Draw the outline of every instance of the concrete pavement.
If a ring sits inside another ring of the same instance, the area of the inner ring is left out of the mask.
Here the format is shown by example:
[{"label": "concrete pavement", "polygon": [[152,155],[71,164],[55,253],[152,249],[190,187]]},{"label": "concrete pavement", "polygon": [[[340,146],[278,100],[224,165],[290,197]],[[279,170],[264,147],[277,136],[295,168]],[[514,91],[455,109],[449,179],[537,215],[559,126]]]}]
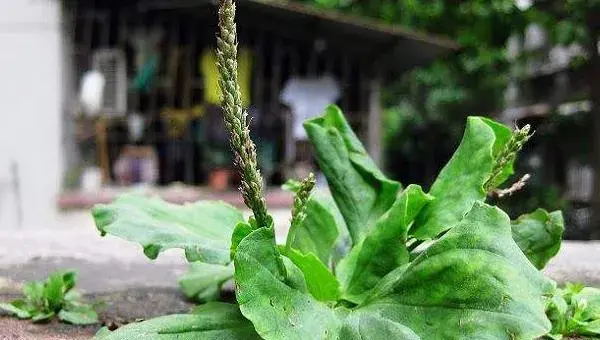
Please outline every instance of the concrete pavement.
[{"label": "concrete pavement", "polygon": [[[86,292],[93,293],[121,290],[140,287],[156,287],[161,288],[176,287],[176,280],[187,268],[182,252],[177,250],[171,250],[161,254],[157,260],[151,261],[144,256],[139,245],[110,236],[100,237],[95,228],[92,220],[87,212],[75,212],[64,216],[62,224],[33,230],[0,230],[0,290],[10,282],[16,283],[32,279],[42,279],[50,272],[56,269],[75,269],[79,271],[79,287]],[[559,254],[548,266],[545,271],[551,277],[559,282],[572,281],[600,285],[600,242],[583,242],[565,241]],[[283,242],[289,213],[285,210],[274,212],[279,242]]]}]

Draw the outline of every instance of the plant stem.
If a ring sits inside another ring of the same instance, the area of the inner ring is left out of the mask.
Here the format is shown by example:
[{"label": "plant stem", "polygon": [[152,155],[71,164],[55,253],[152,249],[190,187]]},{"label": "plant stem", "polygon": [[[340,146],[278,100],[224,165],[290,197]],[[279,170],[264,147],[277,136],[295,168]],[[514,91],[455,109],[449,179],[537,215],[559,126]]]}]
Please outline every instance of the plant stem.
[{"label": "plant stem", "polygon": [[219,17],[219,33],[217,37],[217,65],[220,75],[220,85],[223,95],[223,101],[222,105],[225,124],[230,136],[230,141],[234,154],[234,164],[237,168],[241,176],[241,182],[240,189],[246,206],[252,210],[258,227],[268,227],[270,222],[264,197],[263,181],[257,165],[256,148],[250,137],[250,132],[248,126],[247,112],[243,109],[237,70],[237,37],[235,19],[235,5],[233,0],[220,0]]}]

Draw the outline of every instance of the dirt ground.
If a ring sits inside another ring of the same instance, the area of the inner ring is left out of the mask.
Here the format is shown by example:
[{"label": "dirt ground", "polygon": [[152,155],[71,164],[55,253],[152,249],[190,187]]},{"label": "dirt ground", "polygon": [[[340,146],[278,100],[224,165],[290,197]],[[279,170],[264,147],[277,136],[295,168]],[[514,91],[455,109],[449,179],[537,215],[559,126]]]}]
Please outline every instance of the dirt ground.
[{"label": "dirt ground", "polygon": [[0,317],[0,340],[76,340],[91,339],[97,330],[98,326],[77,327],[63,324],[58,322],[54,322],[47,324],[33,324],[29,321],[25,320],[20,320],[9,317]]},{"label": "dirt ground", "polygon": [[[188,312],[195,305],[186,300],[176,289],[166,288],[143,288],[124,291],[99,294],[88,296],[88,301],[103,302],[99,308],[99,315],[102,324],[86,327],[69,325],[56,321],[46,324],[34,324],[27,320],[19,320],[15,318],[0,315],[0,340],[72,340],[91,339],[102,325],[113,327],[162,315]],[[13,293],[0,294],[0,301],[8,301],[18,296]]]}]

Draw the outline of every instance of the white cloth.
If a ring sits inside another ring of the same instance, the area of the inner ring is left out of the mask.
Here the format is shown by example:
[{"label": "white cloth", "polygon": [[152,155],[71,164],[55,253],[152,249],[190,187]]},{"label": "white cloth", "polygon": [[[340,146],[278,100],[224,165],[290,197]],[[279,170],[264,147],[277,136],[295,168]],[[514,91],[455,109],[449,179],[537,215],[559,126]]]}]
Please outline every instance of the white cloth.
[{"label": "white cloth", "polygon": [[94,70],[85,73],[81,81],[80,96],[79,100],[81,107],[85,114],[92,116],[99,114],[102,108],[104,94],[105,78],[101,72]]},{"label": "white cloth", "polygon": [[290,106],[293,112],[293,135],[296,140],[306,140],[307,136],[302,124],[306,120],[315,116],[322,114],[327,106],[336,102],[340,95],[340,89],[338,84],[335,79],[330,76],[325,76],[318,78],[291,78],[286,84],[280,96],[282,102]]},{"label": "white cloth", "polygon": [[145,119],[141,114],[137,113],[133,113],[127,116],[127,122],[130,141],[136,142],[140,140],[143,136],[145,125]]}]

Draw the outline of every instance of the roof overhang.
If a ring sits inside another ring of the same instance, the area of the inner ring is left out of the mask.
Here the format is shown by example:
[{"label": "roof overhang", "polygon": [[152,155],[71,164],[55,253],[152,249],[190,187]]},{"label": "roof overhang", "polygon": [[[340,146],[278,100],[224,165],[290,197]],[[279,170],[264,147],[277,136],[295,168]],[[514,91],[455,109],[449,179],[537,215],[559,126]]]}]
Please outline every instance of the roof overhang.
[{"label": "roof overhang", "polygon": [[366,19],[342,14],[332,11],[322,11],[306,5],[284,1],[252,0],[243,0],[238,3],[241,22],[246,17],[255,22],[267,22],[274,28],[280,30],[287,30],[289,34],[299,36],[303,35],[313,39],[325,39],[329,48],[346,51],[361,60],[373,67],[397,74],[402,73],[413,68],[426,65],[437,59],[459,50],[459,45],[452,40],[416,32],[400,26],[387,24],[380,21]]},{"label": "roof overhang", "polygon": [[[324,40],[328,49],[332,49],[341,54],[345,53],[360,61],[371,71],[378,71],[388,76],[396,76],[408,70],[429,64],[437,59],[448,55],[459,50],[459,45],[452,40],[414,31],[401,26],[344,14],[333,11],[320,10],[308,5],[282,0],[237,0],[238,24],[242,33],[245,27],[275,32],[287,38],[312,42],[318,39]],[[192,12],[207,20],[215,20],[215,7],[218,1],[210,0],[94,0],[96,7],[101,3],[125,7],[133,6],[135,10],[141,13],[166,10]],[[90,0],[71,0],[81,4]]]}]

